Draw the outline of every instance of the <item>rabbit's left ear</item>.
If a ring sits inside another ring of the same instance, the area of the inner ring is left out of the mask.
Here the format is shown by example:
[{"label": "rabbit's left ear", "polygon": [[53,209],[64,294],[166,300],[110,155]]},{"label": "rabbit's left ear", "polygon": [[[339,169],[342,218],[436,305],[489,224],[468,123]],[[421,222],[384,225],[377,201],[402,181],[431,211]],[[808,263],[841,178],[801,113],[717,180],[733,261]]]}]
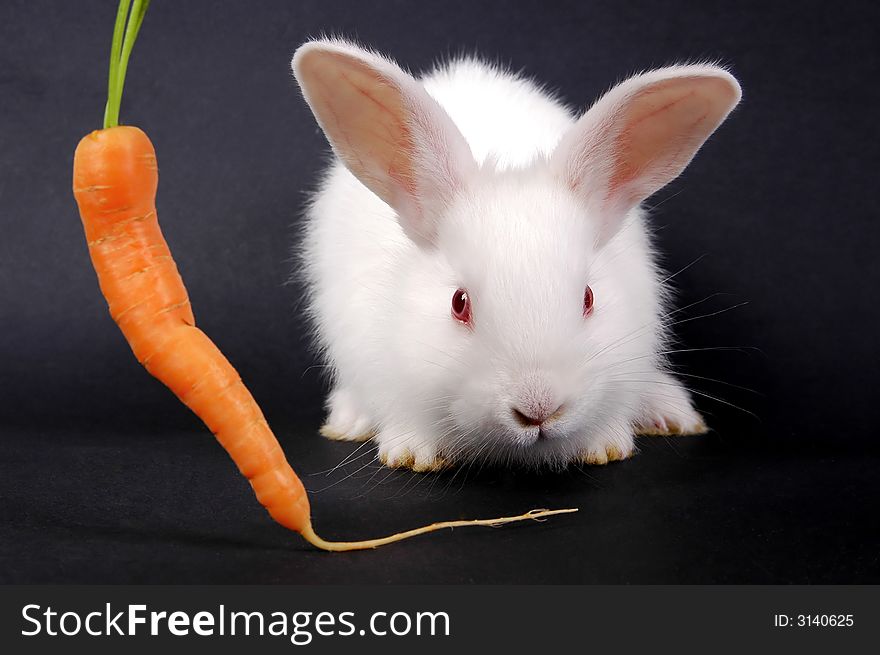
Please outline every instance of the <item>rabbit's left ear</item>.
[{"label": "rabbit's left ear", "polygon": [[345,42],[327,40],[307,43],[296,51],[292,64],[294,73],[310,106],[337,155],[360,181],[396,211],[405,233],[417,244],[427,246],[433,244],[444,209],[475,174],[476,165],[468,145],[450,117],[416,80],[390,61]]},{"label": "rabbit's left ear", "polygon": [[664,68],[631,78],[612,89],[584,114],[562,139],[551,158],[551,164],[569,187],[601,217],[600,240],[606,240],[615,233],[627,211],[667,184],[681,173],[705,141],[724,120],[741,98],[741,89],[735,78],[726,71],[716,66],[691,65]]}]

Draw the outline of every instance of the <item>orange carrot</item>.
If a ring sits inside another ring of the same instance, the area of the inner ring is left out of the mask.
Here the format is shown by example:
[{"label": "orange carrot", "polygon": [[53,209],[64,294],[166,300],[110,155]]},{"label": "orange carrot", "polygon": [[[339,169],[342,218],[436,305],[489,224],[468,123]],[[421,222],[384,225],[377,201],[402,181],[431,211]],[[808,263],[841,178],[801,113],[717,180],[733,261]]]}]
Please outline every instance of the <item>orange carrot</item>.
[{"label": "orange carrot", "polygon": [[352,542],[329,542],[316,535],[311,525],[309,503],[304,487],[286,459],[259,406],[241,380],[236,371],[211,340],[196,326],[187,292],[158,223],[155,200],[159,176],[154,148],[145,133],[136,127],[118,125],[119,104],[128,58],[148,3],[135,0],[129,14],[129,0],[121,0],[112,47],[109,93],[104,128],[82,138],[74,155],[73,190],[78,205],[91,259],[111,314],[139,362],[165,385],[205,423],[252,486],[257,498],[278,523],[301,534],[309,543],[326,550],[351,550],[369,548],[443,528],[471,525],[496,525],[526,519],[534,519],[575,510],[535,510],[516,517],[437,523],[380,539]]}]

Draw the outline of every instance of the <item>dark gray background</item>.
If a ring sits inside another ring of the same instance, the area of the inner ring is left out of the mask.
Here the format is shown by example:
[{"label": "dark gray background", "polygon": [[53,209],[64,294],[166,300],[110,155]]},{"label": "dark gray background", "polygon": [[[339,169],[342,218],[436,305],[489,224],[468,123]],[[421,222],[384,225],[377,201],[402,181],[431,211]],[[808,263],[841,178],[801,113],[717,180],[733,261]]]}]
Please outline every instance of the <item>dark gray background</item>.
[{"label": "dark gray background", "polygon": [[[514,514],[529,508],[579,506],[581,513],[543,524],[436,535],[373,552],[330,556],[312,551],[268,519],[229,460],[198,421],[135,362],[99,295],[70,189],[72,152],[81,135],[100,126],[115,2],[6,2],[0,5],[0,464],[0,582],[721,582],[878,582],[877,305],[877,86],[876,4],[865,2],[305,2],[152,2],[129,69],[121,120],[145,128],[156,146],[160,166],[159,217],[191,295],[198,322],[238,367],[312,494],[316,526],[326,537],[363,538],[446,518]],[[715,431],[702,439],[640,440],[641,455],[625,463],[548,475],[473,469],[433,476],[385,471],[366,456],[325,475],[354,448],[320,439],[322,383],[297,312],[301,289],[288,281],[303,201],[326,157],[326,145],[292,81],[288,60],[298,43],[324,32],[356,37],[419,72],[447,53],[476,52],[524,70],[579,107],[633,71],[687,59],[714,59],[729,65],[744,87],[744,101],[681,178],[651,200],[665,266],[678,274],[681,306],[706,299],[686,314],[692,317],[749,304],[677,326],[685,349],[675,360],[700,394],[699,404]]]}]

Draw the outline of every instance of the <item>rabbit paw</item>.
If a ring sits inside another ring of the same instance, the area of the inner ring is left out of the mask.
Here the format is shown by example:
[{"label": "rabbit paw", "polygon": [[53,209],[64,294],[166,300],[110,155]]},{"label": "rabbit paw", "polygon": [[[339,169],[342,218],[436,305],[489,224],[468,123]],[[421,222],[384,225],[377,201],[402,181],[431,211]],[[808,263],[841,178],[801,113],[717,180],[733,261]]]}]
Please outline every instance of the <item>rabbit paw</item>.
[{"label": "rabbit paw", "polygon": [[628,443],[622,443],[618,440],[601,440],[588,450],[581,455],[580,461],[585,464],[592,465],[604,465],[610,462],[621,461],[629,458],[634,455],[634,447],[631,436]]},{"label": "rabbit paw", "polygon": [[328,398],[327,403],[329,415],[324,425],[320,428],[320,432],[324,437],[333,440],[359,442],[366,441],[375,435],[375,429],[368,415],[362,412],[354,400],[351,393],[343,389],[335,389]]},{"label": "rabbit paw", "polygon": [[657,381],[644,397],[642,415],[636,422],[634,428],[638,436],[676,436],[699,435],[707,432],[708,428],[703,418],[694,408],[689,394],[678,380],[667,374],[659,372]]},{"label": "rabbit paw", "polygon": [[433,444],[427,443],[414,443],[414,439],[403,443],[398,440],[393,439],[388,443],[382,443],[381,435],[377,439],[379,443],[378,459],[387,467],[409,469],[418,473],[439,471],[449,467],[449,462],[440,456]]}]

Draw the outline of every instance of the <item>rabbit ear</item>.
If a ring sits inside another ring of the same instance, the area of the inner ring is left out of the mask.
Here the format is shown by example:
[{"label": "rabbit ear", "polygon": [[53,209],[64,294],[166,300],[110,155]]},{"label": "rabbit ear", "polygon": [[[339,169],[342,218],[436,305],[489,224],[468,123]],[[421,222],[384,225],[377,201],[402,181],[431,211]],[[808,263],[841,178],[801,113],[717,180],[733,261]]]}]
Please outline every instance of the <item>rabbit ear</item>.
[{"label": "rabbit ear", "polygon": [[296,51],[292,63],[293,71],[306,99],[335,152],[357,178],[397,212],[402,226],[409,237],[421,245],[433,244],[439,217],[456,192],[461,189],[476,165],[468,145],[450,117],[416,80],[390,61],[341,41],[316,41],[304,44]]},{"label": "rabbit ear", "polygon": [[600,240],[606,240],[612,236],[629,210],[667,184],[681,173],[704,142],[723,121],[742,96],[736,79],[720,67],[704,65],[687,65],[660,69],[631,78],[612,89],[584,114],[563,138],[551,158],[551,163],[569,186],[602,218]]}]

